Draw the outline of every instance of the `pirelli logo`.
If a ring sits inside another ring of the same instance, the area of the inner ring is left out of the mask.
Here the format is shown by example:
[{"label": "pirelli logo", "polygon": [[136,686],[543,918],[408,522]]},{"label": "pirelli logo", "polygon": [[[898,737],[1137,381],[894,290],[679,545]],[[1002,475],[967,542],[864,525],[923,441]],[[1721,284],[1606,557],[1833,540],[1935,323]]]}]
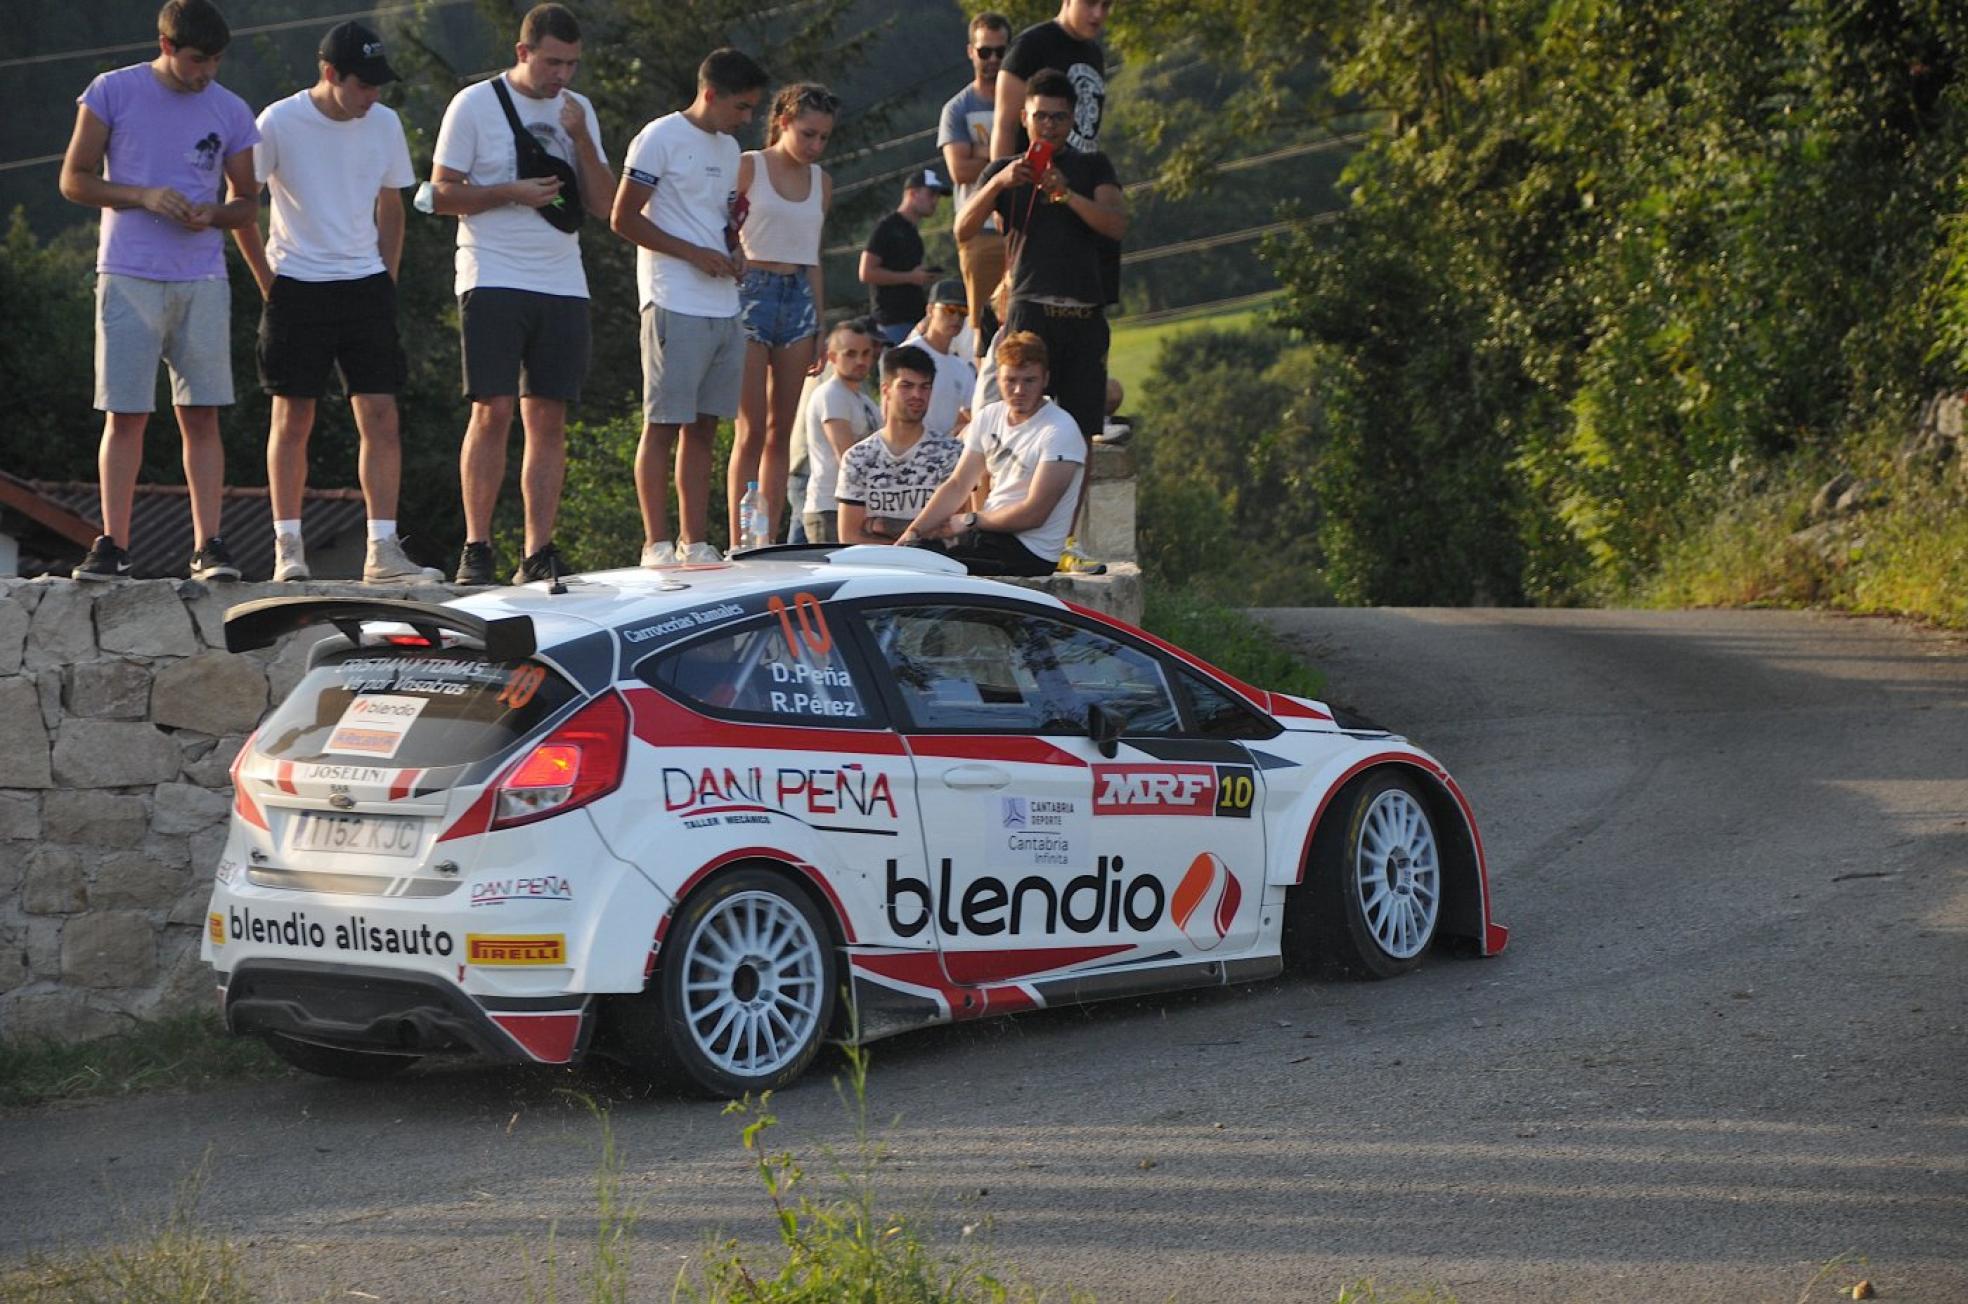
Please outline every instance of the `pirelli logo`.
[{"label": "pirelli logo", "polygon": [[565,943],[563,934],[509,935],[467,934],[467,959],[470,964],[484,966],[538,966],[561,965],[565,963]]}]

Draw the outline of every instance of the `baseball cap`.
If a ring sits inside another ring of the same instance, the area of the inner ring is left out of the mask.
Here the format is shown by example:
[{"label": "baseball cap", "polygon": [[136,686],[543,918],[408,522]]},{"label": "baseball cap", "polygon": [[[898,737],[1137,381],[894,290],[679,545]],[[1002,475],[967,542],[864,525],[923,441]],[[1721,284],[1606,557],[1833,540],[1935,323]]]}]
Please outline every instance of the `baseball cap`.
[{"label": "baseball cap", "polygon": [[935,168],[927,168],[918,173],[912,171],[905,183],[906,189],[926,188],[939,193],[946,194],[952,193],[952,186],[941,177]]},{"label": "baseball cap", "polygon": [[963,282],[956,278],[945,278],[934,283],[930,291],[928,301],[930,305],[952,305],[968,309],[968,302],[966,288]]},{"label": "baseball cap", "polygon": [[342,75],[352,74],[371,85],[381,85],[397,80],[397,75],[385,59],[383,39],[371,29],[355,21],[344,21],[331,28],[321,41],[318,57]]}]

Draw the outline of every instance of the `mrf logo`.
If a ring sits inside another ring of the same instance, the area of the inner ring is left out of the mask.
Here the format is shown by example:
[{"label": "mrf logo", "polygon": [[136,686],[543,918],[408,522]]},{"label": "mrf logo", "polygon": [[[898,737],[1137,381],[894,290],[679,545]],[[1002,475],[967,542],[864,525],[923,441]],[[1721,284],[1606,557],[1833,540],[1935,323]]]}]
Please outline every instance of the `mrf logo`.
[{"label": "mrf logo", "polygon": [[1253,767],[1191,763],[1094,765],[1094,815],[1126,816],[1159,815],[1250,818],[1256,791]]}]

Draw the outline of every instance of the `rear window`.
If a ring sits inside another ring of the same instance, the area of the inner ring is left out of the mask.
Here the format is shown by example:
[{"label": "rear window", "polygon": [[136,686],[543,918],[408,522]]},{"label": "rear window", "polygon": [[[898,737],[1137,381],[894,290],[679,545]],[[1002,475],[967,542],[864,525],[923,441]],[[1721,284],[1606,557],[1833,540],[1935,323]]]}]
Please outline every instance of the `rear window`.
[{"label": "rear window", "polygon": [[268,756],[289,761],[427,767],[466,764],[499,754],[578,695],[579,690],[550,668],[533,661],[491,661],[463,652],[452,654],[412,648],[396,654],[365,647],[327,658],[308,673],[262,727],[256,749]]}]

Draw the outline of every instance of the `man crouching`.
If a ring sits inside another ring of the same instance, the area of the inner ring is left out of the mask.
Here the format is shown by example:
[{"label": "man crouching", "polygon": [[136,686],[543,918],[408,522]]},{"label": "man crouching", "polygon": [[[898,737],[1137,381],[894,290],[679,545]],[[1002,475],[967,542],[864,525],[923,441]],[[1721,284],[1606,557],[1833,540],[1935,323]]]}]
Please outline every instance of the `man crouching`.
[{"label": "man crouching", "polygon": [[[985,405],[964,434],[962,455],[953,471],[897,541],[901,544],[934,546],[964,563],[973,574],[1032,576],[1053,574],[1066,542],[1085,469],[1086,443],[1075,420],[1046,396],[1050,362],[1045,344],[1034,332],[1020,331],[1005,336],[994,355],[1003,401]],[[991,479],[983,511],[957,510],[987,472]]]}]

